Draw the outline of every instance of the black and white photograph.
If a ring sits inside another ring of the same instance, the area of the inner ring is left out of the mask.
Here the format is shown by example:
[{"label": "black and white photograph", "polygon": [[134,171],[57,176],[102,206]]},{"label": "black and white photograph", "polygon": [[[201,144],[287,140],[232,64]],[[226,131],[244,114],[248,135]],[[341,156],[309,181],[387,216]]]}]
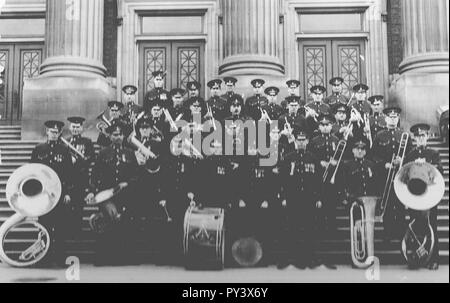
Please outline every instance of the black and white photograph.
[{"label": "black and white photograph", "polygon": [[178,285],[166,294],[168,302],[235,302],[241,298],[269,302],[279,300],[275,284],[322,284],[449,283],[449,0],[0,0],[0,283],[91,284],[103,283],[124,284],[136,283]]}]

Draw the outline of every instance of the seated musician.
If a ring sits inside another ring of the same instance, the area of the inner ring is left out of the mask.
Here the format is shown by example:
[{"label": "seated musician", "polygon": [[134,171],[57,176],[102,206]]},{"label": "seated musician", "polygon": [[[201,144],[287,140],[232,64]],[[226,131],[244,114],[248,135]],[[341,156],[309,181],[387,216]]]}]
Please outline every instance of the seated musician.
[{"label": "seated musician", "polygon": [[[318,169],[319,165],[318,160],[313,154],[306,149],[309,142],[306,132],[301,129],[297,129],[294,134],[295,140],[282,148],[282,160],[280,164],[280,175],[282,187],[282,216],[279,222],[279,239],[282,250],[286,251],[286,254],[280,254],[277,263],[277,269],[285,269],[291,264],[300,269],[304,269],[308,266],[314,268],[322,263],[315,254],[317,235],[315,229],[318,225],[314,221],[316,214],[318,205],[320,185],[321,180]],[[300,245],[298,239],[302,229],[304,230],[303,237],[303,245]]]},{"label": "seated musician", "polygon": [[[405,164],[413,162],[420,163],[427,163],[431,164],[437,168],[441,174],[444,174],[439,152],[435,150],[431,149],[427,146],[429,136],[430,126],[426,124],[416,124],[409,130],[413,133],[416,146],[405,156]],[[431,270],[437,270],[439,267],[439,248],[437,224],[438,206],[437,206],[430,210],[429,217],[432,228],[434,233],[436,245],[431,258],[428,264],[428,268]],[[416,219],[420,220],[425,217],[419,212],[410,210],[411,219]]]},{"label": "seated musician", "polygon": [[[115,189],[116,195],[112,195],[110,199],[103,203],[99,206],[101,214],[98,223],[103,226],[94,226],[99,233],[97,243],[95,265],[115,265],[125,262],[135,261],[135,258],[127,258],[126,255],[133,252],[130,231],[130,218],[126,210],[129,203],[135,198],[132,194],[133,193],[138,171],[138,166],[136,161],[136,157],[133,151],[124,146],[124,131],[126,128],[123,123],[117,122],[108,127],[107,131],[111,139],[111,144],[100,151],[93,169],[93,184],[95,187],[95,192],[99,193],[109,189]],[[87,198],[87,203],[91,204],[95,203],[94,193],[90,193]],[[94,216],[90,218],[94,220]],[[95,224],[96,222],[90,221]]]}]

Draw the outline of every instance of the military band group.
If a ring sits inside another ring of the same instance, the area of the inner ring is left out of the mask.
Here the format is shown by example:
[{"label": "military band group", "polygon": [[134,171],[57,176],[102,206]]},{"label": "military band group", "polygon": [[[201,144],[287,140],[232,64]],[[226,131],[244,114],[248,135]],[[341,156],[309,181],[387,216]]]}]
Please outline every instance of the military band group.
[{"label": "military band group", "polygon": [[[99,211],[90,218],[90,226],[97,233],[96,265],[138,263],[136,238],[143,239],[148,232],[164,234],[166,244],[160,247],[169,264],[176,264],[181,252],[184,213],[188,207],[213,207],[225,209],[227,234],[234,238],[246,234],[258,237],[266,251],[281,251],[272,258],[280,270],[292,265],[302,269],[322,266],[336,270],[331,254],[319,254],[321,241],[337,237],[336,210],[340,207],[349,207],[356,198],[364,196],[382,196],[388,172],[394,166],[410,162],[429,162],[442,170],[438,153],[427,147],[430,126],[418,123],[410,130],[412,139],[407,140],[405,161],[397,155],[404,131],[400,127],[400,108],[385,106],[383,96],[375,95],[368,98],[369,87],[364,84],[355,85],[351,97],[343,94],[344,79],[338,77],[331,79],[332,95],[326,96],[326,87],[315,86],[310,89],[311,102],[307,104],[298,96],[301,83],[296,80],[286,81],[289,95],[281,100],[278,88],[267,85],[263,79],[252,80],[255,95],[245,98],[235,92],[237,79],[230,77],[209,81],[210,99],[204,100],[200,95],[200,83],[194,82],[187,83],[187,91],[176,87],[169,91],[164,88],[164,72],[158,71],[153,74],[155,88],[146,95],[142,107],[136,104],[136,87],[130,85],[123,87],[123,101],[109,101],[107,110],[99,116],[98,142],[102,149],[96,154],[92,141],[82,136],[84,119],[80,117],[68,117],[71,138],[61,138],[65,123],[58,121],[47,121],[47,142],[37,146],[32,155],[32,162],[47,164],[56,171],[63,185],[63,195],[56,209],[41,219],[54,233],[53,260],[63,260],[66,239],[81,232],[83,207],[96,204],[98,194],[113,189],[111,197],[98,205]],[[385,242],[401,240],[406,230],[406,209],[392,192],[386,213],[383,238]],[[262,166],[260,160],[270,156],[261,152],[259,141],[267,137],[265,143],[276,147],[276,161],[270,166]],[[205,138],[219,128],[224,134],[204,146],[196,144],[195,137]],[[437,270],[439,259],[437,248],[426,267]],[[431,211],[431,222],[437,238],[437,208]],[[257,133],[266,132],[255,137],[244,126],[253,125],[271,126],[266,128],[255,127]],[[226,138],[231,137],[233,154],[225,153]]]}]

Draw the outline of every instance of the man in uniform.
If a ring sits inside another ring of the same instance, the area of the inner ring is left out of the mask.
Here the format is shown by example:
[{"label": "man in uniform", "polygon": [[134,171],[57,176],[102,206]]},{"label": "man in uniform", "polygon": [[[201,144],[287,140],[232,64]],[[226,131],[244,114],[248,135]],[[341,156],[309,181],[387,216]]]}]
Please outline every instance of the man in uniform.
[{"label": "man in uniform", "polygon": [[[399,128],[398,128],[401,109],[397,107],[389,107],[383,111],[386,116],[386,121],[387,129],[378,133],[373,142],[372,156],[374,161],[379,167],[381,180],[385,181],[387,180],[388,172],[392,169],[398,170],[399,167],[402,163],[401,155],[398,155],[399,147],[401,143],[402,135],[405,133]],[[405,207],[399,202],[394,190],[392,189],[386,206],[384,218],[385,239],[400,239],[406,229],[405,220]],[[405,145],[406,151],[405,156],[411,148],[411,143],[409,139]],[[381,187],[379,192],[383,192],[383,188]]]},{"label": "man in uniform", "polygon": [[384,97],[380,95],[374,95],[376,96],[372,96],[368,99],[371,104],[373,114],[370,117],[370,125],[372,137],[373,138],[381,131],[385,129],[386,129],[386,125],[385,116],[383,113],[384,105]]},{"label": "man in uniform", "polygon": [[[127,120],[126,122],[121,115],[121,112],[124,107],[123,103],[116,101],[110,101],[109,103],[108,101],[109,114],[109,124],[111,124],[116,122],[120,122],[128,126]],[[97,141],[97,144],[103,147],[109,146],[111,143],[110,139],[106,131],[106,129],[109,125],[103,122],[100,122],[98,127],[100,131]],[[106,116],[105,115],[105,119],[108,119]]]},{"label": "man in uniform", "polygon": [[137,87],[132,85],[127,85],[122,88],[123,95],[124,111],[123,117],[126,122],[127,122],[128,126],[132,128],[135,123],[138,116],[143,110],[143,108],[136,103],[136,97]]},{"label": "man in uniform", "polygon": [[[414,136],[416,147],[411,150],[405,157],[405,164],[413,162],[419,163],[429,163],[436,167],[442,175],[444,172],[439,152],[428,147],[427,144],[429,136],[430,125],[421,123],[423,124],[417,124],[411,127],[410,131]],[[437,226],[438,206],[437,206],[430,210],[429,215],[430,223],[433,230],[435,245],[436,245],[431,258],[428,264],[428,268],[431,270],[437,270],[439,267],[439,243]],[[410,210],[410,214],[412,219],[420,220],[424,216],[419,212]]]},{"label": "man in uniform", "polygon": [[281,135],[280,142],[281,143],[286,140],[292,143],[294,139],[293,135],[300,130],[304,131],[310,136],[311,134],[309,129],[308,129],[306,120],[304,116],[301,112],[300,105],[300,97],[296,96],[289,96],[286,100],[287,109],[287,113],[281,116],[278,120],[278,127],[282,130],[280,134]]},{"label": "man in uniform", "polygon": [[183,89],[179,88],[175,88],[170,91],[170,94],[173,106],[169,111],[171,114],[174,121],[182,114],[184,113],[185,108],[183,104],[185,92]]},{"label": "man in uniform", "polygon": [[160,99],[163,103],[164,108],[169,109],[172,107],[169,97],[169,93],[164,87],[164,80],[166,76],[166,72],[159,70],[160,71],[155,71],[151,74],[154,78],[154,89],[153,89],[147,93],[144,99],[144,108],[147,112],[147,109],[148,111],[147,104],[151,104],[155,99]]},{"label": "man in uniform", "polygon": [[332,108],[337,105],[341,104],[346,105],[348,105],[349,101],[348,97],[342,94],[343,90],[343,87],[344,79],[340,77],[333,77],[329,82],[329,83],[332,87],[332,94],[326,98],[325,97],[324,103],[328,104]]},{"label": "man in uniform", "polygon": [[339,104],[334,107],[334,115],[336,123],[333,126],[332,130],[332,134],[334,135],[341,140],[343,139],[345,134],[348,129],[348,115],[349,111],[348,107],[344,104]]},{"label": "man in uniform", "polygon": [[265,94],[267,95],[268,101],[268,105],[261,108],[264,110],[268,113],[269,118],[272,120],[277,121],[279,118],[283,113],[283,109],[279,104],[278,106],[277,98],[280,90],[276,87],[271,86],[265,89]]},{"label": "man in uniform", "polygon": [[187,83],[188,96],[187,98],[188,100],[192,98],[199,97],[200,97],[200,93],[201,85],[198,81],[191,81]]},{"label": "man in uniform", "polygon": [[343,164],[342,168],[342,172],[340,180],[343,186],[343,190],[345,195],[344,206],[353,203],[357,198],[367,196],[376,196],[378,193],[378,187],[377,183],[379,179],[377,176],[377,170],[374,162],[367,159],[366,156],[369,149],[369,144],[368,140],[360,140],[353,143],[352,146],[353,159]]},{"label": "man in uniform", "polygon": [[236,84],[238,81],[236,78],[232,77],[225,77],[224,79],[224,83],[226,87],[226,93],[220,97],[224,98],[228,102],[230,102],[230,98],[235,94],[235,88]]},{"label": "man in uniform", "polygon": [[[332,177],[337,165],[337,160],[333,158],[336,152],[339,142],[338,138],[331,134],[332,126],[334,119],[332,115],[328,114],[321,114],[318,119],[319,123],[319,128],[320,134],[312,140],[308,147],[309,151],[317,157],[320,164],[318,171],[321,177],[321,192],[320,199],[317,203],[318,212],[318,216],[322,222],[321,223],[325,230],[329,231],[333,231],[335,227],[336,212],[336,208],[338,200],[338,193],[336,184],[332,182]],[[328,172],[326,177],[325,174],[326,170]]]},{"label": "man in uniform", "polygon": [[306,117],[309,129],[310,129],[313,137],[319,134],[318,127],[319,127],[318,116],[322,114],[332,114],[330,106],[324,103],[323,100],[326,89],[325,87],[318,85],[315,86],[311,87],[310,91],[313,101],[306,105],[305,108]]},{"label": "man in uniform", "polygon": [[[320,189],[320,177],[318,173],[318,160],[311,152],[307,151],[308,140],[307,133],[300,129],[295,132],[295,142],[291,143],[291,148],[285,148],[290,151],[286,153],[282,157],[280,173],[282,188],[282,219],[279,223],[280,227],[280,234],[279,238],[282,250],[287,254],[281,254],[277,264],[277,269],[285,269],[291,264],[300,269],[305,269],[308,265],[312,268],[318,264],[317,259],[315,255],[317,234],[314,227],[320,227],[315,225],[314,221]],[[299,235],[302,229],[304,230],[303,235],[303,246],[298,243]]]},{"label": "man in uniform", "polygon": [[[292,97],[299,96],[299,88],[301,83],[297,80],[288,80],[286,83],[286,84],[288,88],[288,97]],[[281,102],[281,106],[286,112],[287,108],[287,96],[286,99]]]},{"label": "man in uniform", "polygon": [[370,116],[372,113],[372,108],[370,104],[367,100],[367,93],[369,89],[369,87],[365,84],[358,84],[353,87],[353,92],[354,90],[356,100],[351,103],[350,107],[355,108],[361,115],[362,116],[366,115],[366,114]]},{"label": "man in uniform", "polygon": [[51,250],[48,256],[48,261],[59,266],[65,264],[65,241],[73,230],[73,224],[78,224],[70,219],[73,218],[72,207],[80,201],[74,201],[71,195],[73,188],[73,169],[72,158],[68,148],[59,140],[64,126],[63,122],[53,120],[45,122],[46,130],[47,142],[37,145],[32,152],[31,159],[31,163],[36,163],[43,164],[53,169],[57,174],[61,182],[62,188],[62,192],[61,197],[56,206],[50,213],[39,218],[39,222],[43,224],[48,230],[53,241],[50,246]]},{"label": "man in uniform", "polygon": [[74,201],[72,205],[73,214],[77,221],[76,231],[81,231],[82,215],[84,200],[86,196],[91,190],[91,182],[90,168],[95,159],[95,150],[92,141],[88,138],[82,136],[83,132],[83,125],[86,119],[82,117],[70,117],[66,119],[70,122],[69,129],[71,133],[72,137],[67,140],[70,145],[79,152],[70,149],[72,157],[73,169],[73,190],[71,196]]},{"label": "man in uniform", "polygon": [[135,154],[132,150],[124,146],[125,131],[126,127],[123,123],[117,121],[107,128],[107,132],[110,134],[111,144],[100,151],[93,169],[93,180],[94,192],[89,194],[86,200],[88,204],[95,202],[94,194],[110,189],[116,189],[117,194],[110,199],[99,206],[101,214],[96,214],[91,217],[91,226],[95,226],[95,218],[101,217],[98,221],[102,221],[105,225],[104,229],[96,230],[99,233],[97,243],[95,264],[99,266],[123,264],[122,262],[132,263],[137,260],[133,255],[135,252],[132,231],[134,227],[132,223],[134,219],[127,210],[130,205],[135,199],[133,195],[136,181],[138,174],[138,167]]},{"label": "man in uniform", "polygon": [[219,96],[221,88],[222,80],[216,79],[208,82],[207,86],[210,88],[211,96],[209,100],[206,103],[212,113],[208,112],[207,117],[210,119],[214,119],[214,123],[222,123],[223,119],[228,115],[227,100]]},{"label": "man in uniform", "polygon": [[259,121],[262,115],[261,112],[261,108],[268,105],[268,99],[262,95],[264,88],[265,81],[261,79],[255,79],[250,82],[254,89],[254,95],[248,98],[245,102],[244,113],[250,117],[255,121]]}]

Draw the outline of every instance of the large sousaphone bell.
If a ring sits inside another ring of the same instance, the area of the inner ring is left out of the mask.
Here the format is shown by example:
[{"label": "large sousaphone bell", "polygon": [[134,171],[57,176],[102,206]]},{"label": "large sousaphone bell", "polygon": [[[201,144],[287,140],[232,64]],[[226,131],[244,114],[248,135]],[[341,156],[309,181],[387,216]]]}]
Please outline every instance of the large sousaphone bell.
[{"label": "large sousaphone bell", "polygon": [[[0,259],[4,262],[12,266],[19,267],[26,267],[34,265],[44,258],[49,249],[51,241],[49,232],[37,220],[37,218],[46,214],[53,210],[56,206],[62,194],[62,186],[59,178],[54,170],[47,166],[40,164],[27,164],[16,170],[10,177],[6,186],[6,195],[9,205],[16,213],[5,221],[0,228]],[[21,234],[26,233],[27,239],[22,240]],[[29,245],[30,242],[34,244]]]}]

